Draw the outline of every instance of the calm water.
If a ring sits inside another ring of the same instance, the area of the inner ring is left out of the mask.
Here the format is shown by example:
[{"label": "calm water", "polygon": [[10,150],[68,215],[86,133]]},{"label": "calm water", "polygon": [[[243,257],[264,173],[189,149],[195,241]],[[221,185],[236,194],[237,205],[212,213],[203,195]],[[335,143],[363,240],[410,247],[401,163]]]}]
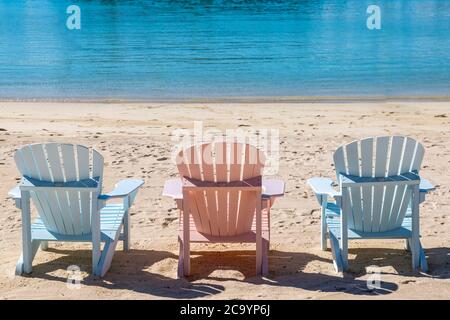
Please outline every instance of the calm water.
[{"label": "calm water", "polygon": [[[57,0],[22,1],[0,0],[0,98],[106,98],[149,99],[242,96],[311,96],[368,95],[450,95],[450,0],[327,0],[270,1],[266,0],[143,1]],[[66,25],[66,7],[75,3],[81,7],[81,30],[67,30]],[[368,4],[378,4],[381,9],[381,30],[368,30],[366,26]]]}]

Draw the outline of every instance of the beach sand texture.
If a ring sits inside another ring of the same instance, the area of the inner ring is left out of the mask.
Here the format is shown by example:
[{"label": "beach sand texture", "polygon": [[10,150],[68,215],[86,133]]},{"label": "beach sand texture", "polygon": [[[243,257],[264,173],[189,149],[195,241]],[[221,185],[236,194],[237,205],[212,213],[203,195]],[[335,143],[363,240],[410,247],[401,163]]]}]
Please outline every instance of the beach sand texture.
[{"label": "beach sand texture", "polygon": [[[395,298],[406,299],[431,298],[450,299],[450,152],[448,145],[450,134],[450,102],[397,102],[309,103],[126,103],[0,102],[0,298],[5,299],[112,299],[210,298],[231,299],[328,299]],[[280,131],[280,168],[278,176],[286,181],[286,196],[276,202],[271,217],[270,276],[266,279],[255,278],[254,245],[193,245],[191,278],[176,280],[178,245],[177,241],[178,213],[172,199],[161,196],[164,180],[177,175],[177,169],[170,160],[172,144],[171,135],[176,128],[192,129],[195,120],[202,120],[205,128],[231,129],[242,128],[274,128]],[[14,277],[14,268],[21,251],[21,213],[7,197],[8,190],[16,185],[19,177],[13,159],[13,152],[22,145],[50,141],[76,143],[96,148],[105,158],[104,191],[111,190],[117,180],[124,178],[143,178],[145,182],[131,211],[132,250],[126,254],[119,245],[110,270],[104,278],[91,276],[91,253],[89,244],[52,243],[48,252],[39,251],[33,263],[33,274],[23,277]],[[423,142],[426,152],[421,174],[438,186],[421,207],[421,225],[422,243],[428,258],[430,275],[412,273],[410,254],[404,251],[402,240],[350,241],[349,271],[343,278],[334,272],[331,252],[320,251],[320,215],[319,206],[305,179],[314,176],[334,177],[331,154],[338,146],[356,139],[378,135],[407,135]],[[370,277],[365,268],[372,265],[380,266],[383,289],[373,293],[366,289],[366,280]],[[83,279],[81,289],[70,289],[66,286],[68,265],[79,265]]]}]

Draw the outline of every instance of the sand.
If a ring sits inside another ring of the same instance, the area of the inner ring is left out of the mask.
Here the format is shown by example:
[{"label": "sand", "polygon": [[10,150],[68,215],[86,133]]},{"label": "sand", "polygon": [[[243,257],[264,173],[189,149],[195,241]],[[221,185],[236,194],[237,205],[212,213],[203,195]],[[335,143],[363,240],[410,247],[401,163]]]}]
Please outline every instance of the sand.
[{"label": "sand", "polygon": [[[164,298],[253,299],[450,299],[450,174],[450,152],[448,145],[450,134],[450,102],[407,101],[383,102],[378,101],[339,103],[326,101],[317,103],[306,102],[262,103],[176,103],[118,103],[0,102],[0,223],[0,299],[159,299]],[[164,180],[177,175],[176,168],[170,160],[173,131],[178,128],[192,129],[195,120],[203,120],[204,127],[222,130],[240,128],[275,128],[280,132],[280,168],[277,175],[286,181],[286,195],[273,207],[271,227],[270,275],[265,279],[255,278],[253,245],[193,245],[192,276],[188,279],[176,280],[178,246],[177,241],[178,213],[172,200],[161,195]],[[20,212],[7,197],[8,190],[16,185],[19,176],[12,158],[15,150],[25,144],[50,141],[77,143],[96,148],[105,156],[105,191],[111,190],[118,179],[132,177],[145,179],[145,185],[140,192],[131,213],[132,250],[126,254],[119,245],[110,270],[104,278],[92,277],[90,248],[89,244],[51,243],[48,252],[39,251],[33,263],[33,274],[24,277],[14,276],[14,268],[21,251],[20,238],[21,223]],[[422,175],[439,186],[421,206],[421,234],[430,269],[430,274],[414,273],[411,268],[411,256],[403,248],[403,240],[358,241],[350,243],[350,271],[343,275],[336,274],[333,267],[331,251],[320,251],[320,216],[319,207],[305,180],[313,176],[333,177],[332,152],[340,145],[369,135],[409,135],[423,142],[426,149]],[[372,265],[380,267],[383,290],[368,291],[365,281],[371,276],[366,268]],[[67,286],[67,268],[72,264],[81,268],[82,284],[78,289]]]}]

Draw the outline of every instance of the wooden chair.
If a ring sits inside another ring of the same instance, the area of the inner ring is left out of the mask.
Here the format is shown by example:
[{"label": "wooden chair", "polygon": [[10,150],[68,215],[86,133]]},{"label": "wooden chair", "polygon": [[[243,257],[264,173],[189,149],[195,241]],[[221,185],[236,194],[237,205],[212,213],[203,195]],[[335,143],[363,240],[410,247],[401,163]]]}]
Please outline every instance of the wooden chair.
[{"label": "wooden chair", "polygon": [[176,200],[180,213],[180,231],[179,235],[180,249],[178,272],[179,277],[190,275],[190,243],[256,243],[256,274],[265,276],[268,272],[268,254],[270,238],[270,209],[276,198],[284,194],[284,181],[262,178],[262,170],[264,166],[265,156],[259,149],[249,144],[217,142],[193,146],[180,152],[177,159],[178,170],[181,178],[166,181],[164,188],[163,195],[171,197]]},{"label": "wooden chair", "polygon": [[[110,266],[118,241],[123,241],[124,250],[128,250],[130,243],[130,229],[129,210],[139,189],[144,182],[140,180],[129,179],[120,181],[112,192],[102,195],[103,157],[96,151],[80,145],[48,143],[27,145],[16,151],[14,158],[22,177],[18,186],[10,191],[9,195],[15,200],[16,205],[22,212],[22,238],[23,252],[16,266],[16,274],[32,273],[32,261],[39,247],[45,251],[48,247],[48,241],[92,242],[92,269],[94,274],[102,276],[106,273]],[[30,209],[30,198],[40,216],[31,224]],[[106,204],[106,201],[115,198],[124,199],[121,204]],[[105,243],[102,251],[101,242]]]},{"label": "wooden chair", "polygon": [[335,268],[338,272],[347,270],[348,264],[348,240],[357,239],[405,239],[407,248],[412,252],[412,268],[427,271],[427,265],[425,255],[420,242],[419,227],[419,204],[425,200],[425,194],[434,189],[433,185],[418,175],[424,153],[424,148],[420,143],[410,138],[399,136],[389,137],[385,136],[356,141],[338,148],[334,155],[334,161],[339,192],[332,187],[333,181],[327,178],[314,178],[307,180],[322,207],[322,235],[321,244],[324,251],[327,247],[327,233],[330,239]]}]

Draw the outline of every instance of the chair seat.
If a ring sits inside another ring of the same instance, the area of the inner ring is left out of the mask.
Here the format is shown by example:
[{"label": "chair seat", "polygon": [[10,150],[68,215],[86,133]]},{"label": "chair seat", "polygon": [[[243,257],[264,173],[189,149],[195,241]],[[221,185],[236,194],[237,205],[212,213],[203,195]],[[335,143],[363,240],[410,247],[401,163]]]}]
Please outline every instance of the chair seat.
[{"label": "chair seat", "polygon": [[[348,239],[369,239],[390,238],[394,239],[401,238],[399,239],[407,238],[411,237],[412,224],[411,217],[411,210],[409,207],[402,224],[399,228],[392,230],[381,232],[367,232],[348,229]],[[340,220],[340,211],[338,206],[334,203],[329,203],[327,206],[326,213],[327,217],[326,220],[329,232],[331,232],[337,239],[341,239]]]},{"label": "chair seat", "polygon": [[[253,219],[251,231],[243,234],[232,236],[214,236],[205,234],[198,232],[193,219],[190,215],[190,242],[199,242],[222,243],[256,243],[256,217]],[[268,210],[262,210],[262,235],[263,239],[270,240],[270,220]],[[179,235],[182,239],[183,228],[182,217],[180,217],[179,231]]]},{"label": "chair seat", "polygon": [[[326,214],[328,216],[339,216],[340,214],[340,209],[335,202],[329,202],[327,203]],[[412,210],[410,205],[407,209],[405,216],[406,217],[411,217],[412,213]]]},{"label": "chair seat", "polygon": [[[113,241],[116,237],[117,232],[119,232],[122,224],[125,213],[125,210],[122,204],[108,204],[100,210],[101,238],[101,242]],[[32,224],[31,227],[32,239],[34,240],[80,242],[88,242],[92,240],[91,232],[89,233],[78,235],[72,235],[60,234],[47,230],[42,220],[38,217]]]}]

